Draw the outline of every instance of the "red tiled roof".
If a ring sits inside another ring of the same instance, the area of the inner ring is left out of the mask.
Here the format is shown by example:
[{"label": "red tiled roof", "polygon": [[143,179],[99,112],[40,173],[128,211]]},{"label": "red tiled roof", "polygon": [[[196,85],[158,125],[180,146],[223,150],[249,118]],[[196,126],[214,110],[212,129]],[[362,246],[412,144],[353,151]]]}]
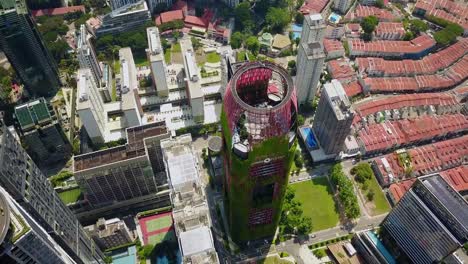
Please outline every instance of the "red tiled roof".
[{"label": "red tiled roof", "polygon": [[324,49],[327,54],[334,51],[343,51],[344,53],[344,48],[341,42],[337,40],[328,39],[324,39],[323,42]]},{"label": "red tiled roof", "polygon": [[[411,175],[407,175],[404,169],[399,163],[397,154],[393,153],[380,157],[374,159],[375,168],[379,171],[377,174],[382,176],[383,184],[385,186],[391,183],[391,177],[394,181],[398,181],[410,178],[438,172],[450,168],[456,167],[461,165],[467,161],[468,149],[468,136],[461,137],[439,142],[410,149],[407,152],[411,159],[411,163],[412,171]],[[383,158],[390,164],[388,170],[384,165]]]},{"label": "red tiled roof", "polygon": [[407,191],[411,188],[412,184],[417,180],[415,179],[410,179],[408,180],[407,180],[396,183],[391,184],[389,188],[389,192],[390,194],[393,198],[395,203],[399,201]]},{"label": "red tiled roof", "polygon": [[184,22],[185,24],[189,24],[191,25],[205,28],[207,25],[203,19],[195,16],[189,16],[191,15],[187,16],[186,15]]},{"label": "red tiled roof", "polygon": [[300,12],[305,15],[310,14],[321,13],[325,7],[326,7],[329,2],[329,0],[306,0],[302,6],[300,7],[299,12]]},{"label": "red tiled roof", "polygon": [[449,93],[423,93],[419,94],[406,94],[387,97],[380,99],[365,101],[355,106],[355,110],[357,114],[362,117],[365,117],[369,115],[388,110],[399,109],[406,107],[429,106],[429,105],[436,106],[456,105],[458,102],[456,98],[453,94]]},{"label": "red tiled roof", "polygon": [[[440,172],[439,174],[457,191],[460,192],[468,190],[468,166],[460,166],[455,168]],[[389,188],[390,195],[393,197],[394,202],[398,202],[403,196],[411,187],[416,180],[417,179],[411,179],[405,180],[400,182],[391,184]]]},{"label": "red tiled roof", "polygon": [[75,6],[63,7],[46,9],[36,10],[31,10],[31,13],[33,17],[38,17],[46,15],[52,16],[57,15],[63,15],[69,13],[77,12],[81,11],[81,12],[85,13],[85,6],[83,5],[77,5],[79,6]]},{"label": "red tiled roof", "polygon": [[374,75],[397,76],[409,76],[421,74],[431,74],[448,67],[464,56],[468,53],[468,39],[465,38],[451,46],[436,53],[427,56],[420,60],[406,60],[392,61],[381,58],[367,57],[369,58],[357,58],[356,62],[359,67],[359,71]]},{"label": "red tiled roof", "polygon": [[415,6],[415,11],[421,10],[425,10],[425,16],[434,16],[461,25],[465,30],[468,29],[468,7],[466,3],[460,2],[456,2],[449,0],[418,0]]},{"label": "red tiled roof", "polygon": [[161,13],[157,18],[156,16],[156,24],[158,25],[176,20],[182,20],[184,19],[184,15],[182,10],[172,10],[174,11],[169,11]]},{"label": "red tiled roof", "polygon": [[348,97],[352,97],[362,93],[363,91],[361,85],[356,81],[346,84],[343,84],[343,87]]},{"label": "red tiled roof", "polygon": [[389,11],[385,9],[381,9],[373,6],[368,6],[358,5],[354,11],[352,12],[348,12],[348,13],[345,17],[346,20],[351,20],[349,21],[358,20],[368,16],[373,16],[377,17],[380,21],[393,21],[398,18]]},{"label": "red tiled roof", "polygon": [[327,62],[327,68],[330,74],[333,79],[338,79],[339,81],[346,82],[355,81],[357,77],[356,73],[354,70],[346,60],[340,59],[338,60],[332,60]]},{"label": "red tiled roof", "polygon": [[381,38],[388,34],[398,35],[402,37],[405,35],[405,30],[402,23],[398,22],[380,22],[375,29],[375,34],[376,36]]},{"label": "red tiled roof", "polygon": [[387,56],[392,56],[408,54],[417,54],[434,47],[436,43],[434,39],[427,35],[422,35],[410,41],[403,41],[381,40],[368,42],[358,39],[352,39],[348,40],[350,50],[350,54],[353,56]]},{"label": "red tiled roof", "polygon": [[412,77],[392,77],[364,78],[363,81],[365,87],[370,93],[391,92],[417,92],[435,90],[442,90],[450,88],[459,84],[466,80],[468,77],[468,56],[466,56],[454,64],[441,74],[419,75]]},{"label": "red tiled roof", "polygon": [[384,151],[393,148],[438,137],[443,136],[449,133],[454,133],[467,130],[468,128],[468,117],[461,114],[452,114],[454,115],[430,116],[423,116],[415,119],[392,121],[386,121],[382,123],[372,124],[360,129],[358,132],[358,139],[367,153],[378,152]]}]

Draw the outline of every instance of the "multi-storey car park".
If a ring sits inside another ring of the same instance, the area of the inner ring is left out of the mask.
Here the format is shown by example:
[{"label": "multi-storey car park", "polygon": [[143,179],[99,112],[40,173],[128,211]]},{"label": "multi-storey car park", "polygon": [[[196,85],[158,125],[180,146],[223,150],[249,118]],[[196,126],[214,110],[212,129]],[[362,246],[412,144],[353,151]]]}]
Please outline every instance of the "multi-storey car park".
[{"label": "multi-storey car park", "polygon": [[297,110],[296,93],[291,78],[283,68],[274,64],[266,62],[247,63],[238,69],[227,86],[221,119],[226,152],[225,161],[226,166],[225,191],[227,196],[226,211],[233,240],[241,244],[251,240],[269,237],[274,235],[280,217],[283,199],[288,181],[288,175],[296,148],[296,142],[295,135]]}]

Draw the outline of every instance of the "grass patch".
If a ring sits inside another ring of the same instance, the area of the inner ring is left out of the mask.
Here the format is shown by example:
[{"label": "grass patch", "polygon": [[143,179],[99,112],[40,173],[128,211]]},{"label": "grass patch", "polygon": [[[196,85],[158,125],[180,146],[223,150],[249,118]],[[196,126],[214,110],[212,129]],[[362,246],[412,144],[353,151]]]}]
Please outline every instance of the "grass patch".
[{"label": "grass patch", "polygon": [[211,53],[206,53],[206,61],[209,63],[217,63],[221,61],[221,59],[220,55],[215,52],[209,52]]},{"label": "grass patch", "polygon": [[147,221],[146,224],[147,228],[147,232],[150,232],[168,227],[172,225],[172,219],[170,215],[169,215]]},{"label": "grass patch", "polygon": [[261,260],[260,259],[258,263],[267,264],[291,264],[293,263],[287,260],[281,259],[279,257],[275,256],[271,256]]},{"label": "grass patch", "polygon": [[373,211],[373,215],[379,215],[387,212],[390,210],[390,206],[383,193],[375,177],[375,176],[368,180],[369,184],[369,190],[373,190],[374,194],[373,202],[375,206],[374,210]]},{"label": "grass patch", "polygon": [[166,63],[167,64],[171,63],[171,53],[170,49],[166,49],[164,52],[164,59]]},{"label": "grass patch", "polygon": [[311,180],[292,184],[291,187],[296,191],[296,199],[302,203],[302,208],[304,212],[304,216],[309,216],[312,220],[312,230],[315,231],[322,230],[328,228],[335,227],[339,220],[339,216],[333,196],[333,193],[326,177],[319,177]]},{"label": "grass patch", "polygon": [[73,203],[79,200],[80,199],[82,194],[80,188],[74,188],[76,189],[71,189],[64,192],[59,193],[59,196],[64,203],[67,204]]},{"label": "grass patch", "polygon": [[149,62],[145,56],[141,57],[139,56],[135,56],[135,63],[136,67],[149,66]]},{"label": "grass patch", "polygon": [[179,42],[178,42],[172,45],[172,52],[174,53],[179,52],[180,54],[181,50],[181,46]]},{"label": "grass patch", "polygon": [[148,244],[155,245],[156,245],[164,241],[169,241],[176,242],[175,234],[173,230],[169,230],[171,231],[156,234],[148,237]]},{"label": "grass patch", "polygon": [[247,51],[241,51],[237,53],[236,60],[238,62],[245,61],[245,56],[247,53],[247,55],[249,59],[249,61],[256,61],[256,57],[251,52]]}]

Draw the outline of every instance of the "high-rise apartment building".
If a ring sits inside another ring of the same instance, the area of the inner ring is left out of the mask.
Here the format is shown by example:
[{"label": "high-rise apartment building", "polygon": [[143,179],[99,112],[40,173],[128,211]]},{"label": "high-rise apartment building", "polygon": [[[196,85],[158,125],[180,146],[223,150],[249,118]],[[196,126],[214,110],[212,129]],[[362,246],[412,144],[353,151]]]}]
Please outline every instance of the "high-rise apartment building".
[{"label": "high-rise apartment building", "polygon": [[57,243],[35,220],[25,209],[21,206],[0,186],[0,209],[2,213],[0,216],[0,263],[47,263],[54,264],[75,263],[72,259]]},{"label": "high-rise apartment building", "polygon": [[164,155],[164,159],[171,188],[171,200],[173,207],[172,214],[174,221],[174,225],[183,259],[183,263],[219,263],[219,259],[215,250],[213,237],[210,229],[211,225],[210,214],[205,192],[200,177],[196,157],[192,148],[192,138],[190,134],[186,134],[175,138],[165,139],[161,141],[161,145]]},{"label": "high-rise apartment building", "polygon": [[102,263],[104,256],[84,230],[73,213],[62,201],[45,176],[31,159],[18,141],[13,136],[4,124],[0,121],[0,184],[34,219],[72,258],[76,263]]},{"label": "high-rise apartment building", "polygon": [[296,149],[296,140],[295,136],[297,111],[296,92],[291,77],[282,67],[266,62],[253,62],[244,64],[234,74],[227,86],[221,119],[226,157],[225,191],[228,198],[227,213],[232,238],[236,243],[244,244],[248,241],[264,238],[270,238],[274,235],[280,218],[282,205],[288,181],[288,173],[291,167],[292,158]]},{"label": "high-rise apartment building", "polygon": [[156,9],[160,7],[166,7],[164,8],[169,9],[172,7],[173,1],[171,0],[148,0],[148,7],[151,13],[151,14],[155,13]]},{"label": "high-rise apartment building", "polygon": [[305,17],[302,30],[300,43],[298,47],[297,62],[296,84],[298,103],[302,105],[309,103],[314,99],[321,74],[323,69],[323,65],[326,57],[323,46],[323,40],[325,33],[326,24],[320,14],[312,14]]},{"label": "high-rise apartment building", "polygon": [[150,203],[155,203],[167,201],[169,194],[166,173],[159,143],[161,139],[168,138],[169,134],[163,121],[135,127],[127,128],[127,144],[99,151],[76,156],[74,158],[74,174],[78,184],[82,190],[85,197],[93,208],[120,206],[135,204]]},{"label": "high-rise apartment building", "polygon": [[323,49],[323,44],[320,42],[301,42],[298,47],[297,62],[296,85],[299,105],[303,105],[312,102],[316,94],[321,74],[323,69],[324,63],[326,56]]},{"label": "high-rise apartment building", "polygon": [[148,50],[147,49],[148,61],[150,62],[151,74],[152,80],[157,92],[158,96],[162,96],[166,97],[169,95],[168,82],[168,76],[165,62],[163,49],[161,43],[158,27],[151,27],[147,28]]},{"label": "high-rise apartment building", "polygon": [[100,143],[104,142],[106,130],[106,126],[107,114],[104,109],[104,102],[97,85],[89,68],[78,69],[77,76],[77,88],[78,92],[77,96],[78,98],[76,110],[85,129],[89,137],[93,143]]},{"label": "high-rise apartment building", "polygon": [[100,85],[103,75],[94,49],[90,40],[92,36],[88,32],[84,24],[80,28],[79,34],[77,40],[77,48],[76,52],[79,63],[80,69],[90,69],[95,82],[98,85]]},{"label": "high-rise apartment building", "polygon": [[52,96],[59,89],[60,83],[57,65],[44,44],[26,5],[25,1],[21,0],[16,1],[12,0],[0,0],[0,48],[6,55],[9,61],[26,87],[33,95],[44,96]]},{"label": "high-rise apartment building", "polygon": [[115,10],[130,4],[133,4],[139,0],[111,0],[110,3],[111,9],[114,10]]},{"label": "high-rise apartment building", "polygon": [[334,9],[338,11],[342,14],[344,15],[350,7],[350,5],[354,2],[350,0],[334,0]]},{"label": "high-rise apartment building", "polygon": [[16,127],[22,141],[25,145],[29,156],[38,164],[49,164],[69,158],[71,153],[71,146],[55,116],[54,112],[49,107],[47,102],[44,98],[40,98],[15,107],[15,116],[18,123]]},{"label": "high-rise apartment building", "polygon": [[354,113],[351,108],[351,104],[340,82],[334,79],[329,83],[324,84],[320,100],[316,112],[313,123],[313,129],[321,147],[327,155],[333,154],[337,154],[342,151],[344,146],[346,137],[350,134],[352,122],[354,117]]},{"label": "high-rise apartment building", "polygon": [[424,176],[417,179],[411,188],[403,197],[387,216],[382,223],[382,227],[389,236],[414,264],[433,263],[438,263],[459,248],[468,241],[468,202],[455,190],[438,174]]},{"label": "high-rise apartment building", "polygon": [[324,38],[325,34],[326,24],[321,14],[311,14],[306,16],[305,16],[303,24],[303,26],[301,34],[301,42],[309,43],[314,42],[322,42]]},{"label": "high-rise apartment building", "polygon": [[115,34],[122,33],[126,31],[134,29],[144,24],[151,19],[151,15],[148,8],[147,4],[144,0],[140,0],[140,1],[124,5],[103,16],[101,20],[102,22],[101,26],[96,30],[96,35],[99,36],[107,34]]}]

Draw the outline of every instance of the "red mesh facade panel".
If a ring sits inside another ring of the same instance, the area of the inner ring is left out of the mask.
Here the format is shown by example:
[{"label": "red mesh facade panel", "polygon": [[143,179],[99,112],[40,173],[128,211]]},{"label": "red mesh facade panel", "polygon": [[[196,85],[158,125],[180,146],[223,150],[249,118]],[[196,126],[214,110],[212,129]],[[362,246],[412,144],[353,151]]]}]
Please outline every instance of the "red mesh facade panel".
[{"label": "red mesh facade panel", "polygon": [[248,222],[250,226],[253,226],[263,224],[268,224],[272,222],[273,214],[273,209],[271,208],[267,208],[265,209],[252,209],[249,213],[249,220]]},{"label": "red mesh facade panel", "polygon": [[252,164],[249,171],[249,175],[254,178],[262,178],[271,176],[276,175],[283,175],[284,173],[284,162],[283,158],[277,158],[273,160],[270,159]]}]

